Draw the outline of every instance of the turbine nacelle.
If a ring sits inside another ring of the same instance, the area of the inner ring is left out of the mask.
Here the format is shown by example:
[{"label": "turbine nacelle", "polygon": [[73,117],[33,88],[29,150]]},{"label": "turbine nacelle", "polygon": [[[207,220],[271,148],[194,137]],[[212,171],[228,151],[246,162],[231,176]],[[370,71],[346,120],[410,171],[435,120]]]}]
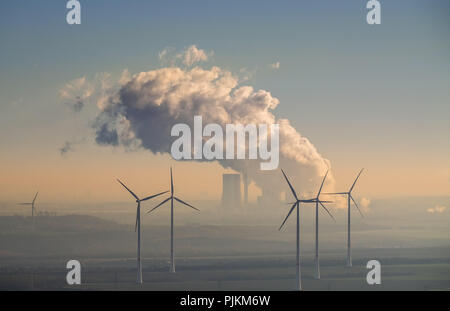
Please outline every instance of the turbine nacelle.
[{"label": "turbine nacelle", "polygon": [[[175,196],[174,195],[174,186],[173,179],[172,166],[170,169],[170,193],[171,193],[169,197],[164,200],[155,207],[148,211],[147,213],[151,213],[152,212],[161,206],[166,203],[170,200],[175,200],[182,204],[187,206],[195,210],[200,211],[200,210],[188,203]],[[165,193],[168,192],[167,190]]]},{"label": "turbine nacelle", "polygon": [[139,216],[139,211],[140,203],[142,202],[153,198],[168,192],[169,191],[166,191],[153,195],[147,197],[142,199],[138,199],[140,198],[122,182],[118,179],[116,180],[133,196],[136,200],[137,205],[136,218],[135,231],[137,231]]}]

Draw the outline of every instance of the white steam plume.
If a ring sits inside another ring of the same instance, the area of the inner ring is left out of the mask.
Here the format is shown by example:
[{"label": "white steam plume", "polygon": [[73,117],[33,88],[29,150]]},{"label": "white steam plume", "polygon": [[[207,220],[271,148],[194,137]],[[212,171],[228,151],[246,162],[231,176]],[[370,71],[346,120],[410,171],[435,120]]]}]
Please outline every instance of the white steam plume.
[{"label": "white steam plume", "polygon": [[[100,98],[101,104],[97,104],[100,110],[93,124],[95,131],[96,142],[101,145],[124,146],[128,148],[143,148],[155,153],[169,153],[173,139],[170,134],[172,126],[178,123],[185,123],[193,127],[194,116],[199,115],[203,117],[203,125],[214,123],[222,125],[224,129],[226,123],[243,124],[269,124],[278,123],[280,128],[280,167],[285,170],[299,192],[316,191],[323,175],[330,166],[329,161],[321,156],[313,144],[293,127],[287,119],[277,119],[272,112],[279,104],[279,100],[264,90],[255,90],[251,87],[239,85],[239,79],[226,70],[216,67],[210,69],[167,67],[121,78],[106,94]],[[278,195],[283,191],[289,190],[279,170],[269,171],[260,171],[260,160],[218,160],[222,166],[241,172],[246,169],[249,178],[266,194]],[[333,176],[329,175],[328,186],[334,186]]]}]

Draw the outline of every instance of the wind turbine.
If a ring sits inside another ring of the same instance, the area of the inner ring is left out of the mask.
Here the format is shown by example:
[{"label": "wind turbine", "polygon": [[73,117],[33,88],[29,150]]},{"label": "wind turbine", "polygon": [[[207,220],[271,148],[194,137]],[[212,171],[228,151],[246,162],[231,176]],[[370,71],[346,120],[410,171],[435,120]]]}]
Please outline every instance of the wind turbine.
[{"label": "wind turbine", "polygon": [[135,233],[137,230],[138,234],[138,238],[137,257],[137,282],[138,284],[142,284],[142,275],[141,254],[141,231],[140,210],[140,206],[141,202],[151,199],[160,195],[169,192],[167,191],[163,192],[141,199],[123,183],[118,179],[116,180],[136,199],[137,205],[137,210],[135,228]]},{"label": "wind turbine", "polygon": [[348,209],[348,233],[347,254],[347,266],[350,267],[352,266],[351,249],[351,224],[350,209],[351,203],[351,199],[355,205],[360,213],[362,218],[363,217],[364,217],[356,202],[352,196],[351,193],[357,181],[364,169],[364,168],[360,170],[360,171],[353,183],[348,192],[326,193],[323,194],[332,195],[346,195],[347,197]]},{"label": "wind turbine", "polygon": [[159,204],[148,212],[149,213],[155,210],[170,200],[171,204],[171,249],[170,266],[170,270],[168,270],[172,273],[175,273],[174,249],[174,211],[173,207],[174,207],[173,201],[175,200],[195,210],[199,211],[200,210],[191,205],[174,196],[174,188],[173,183],[172,166],[170,169],[171,193],[170,197],[166,199]]},{"label": "wind turbine", "polygon": [[[325,210],[329,213],[329,211],[323,206],[322,202],[329,202],[327,201],[322,201],[318,200],[318,196],[313,199],[303,200],[299,199],[296,192],[290,182],[283,169],[282,172],[287,182],[296,201],[293,204],[289,212],[283,222],[279,228],[280,231],[284,225],[294,209],[296,209],[297,217],[296,243],[296,290],[302,290],[301,280],[300,259],[300,222],[299,209],[301,203],[312,203],[317,202],[321,204]],[[320,195],[320,189],[319,192]],[[323,186],[323,181],[322,184]]]},{"label": "wind turbine", "polygon": [[323,204],[331,201],[321,201],[319,198],[322,189],[326,178],[328,174],[328,169],[323,179],[320,187],[316,197],[312,199],[308,200],[308,203],[315,203],[315,277],[316,279],[320,279],[320,273],[319,252],[319,222],[318,217],[319,204],[323,207],[333,220],[335,221],[335,219],[325,206]]},{"label": "wind turbine", "polygon": [[35,196],[31,203],[18,203],[18,205],[31,205],[32,217],[32,225],[34,231],[35,222],[34,219],[35,206],[35,202],[39,192],[38,191],[35,195]]}]

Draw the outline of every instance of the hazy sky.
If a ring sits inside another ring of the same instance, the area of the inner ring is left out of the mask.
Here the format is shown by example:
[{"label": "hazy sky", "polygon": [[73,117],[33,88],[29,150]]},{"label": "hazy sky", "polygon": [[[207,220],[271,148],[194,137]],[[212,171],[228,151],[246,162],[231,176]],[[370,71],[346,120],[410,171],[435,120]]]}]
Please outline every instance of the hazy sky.
[{"label": "hazy sky", "polygon": [[[127,152],[120,148],[95,146],[89,124],[89,109],[76,115],[59,99],[59,90],[71,80],[82,77],[94,78],[96,74],[107,72],[117,76],[126,68],[132,74],[162,67],[157,54],[168,46],[178,51],[193,44],[206,51],[215,51],[207,66],[216,65],[236,73],[249,72],[253,74],[245,84],[268,91],[281,101],[274,115],[288,118],[296,129],[310,140],[324,157],[330,160],[339,190],[347,187],[361,166],[367,169],[357,192],[362,196],[426,195],[449,195],[450,165],[450,1],[382,1],[382,25],[372,26],[365,23],[366,1],[141,1],[134,0],[82,1],[82,25],[68,26],[65,20],[65,1],[30,1],[17,0],[0,3],[0,201],[17,201],[39,189],[46,201],[70,200],[84,202],[123,200],[128,198],[114,181],[120,176],[142,194],[167,189],[170,157],[143,152]],[[194,198],[204,195],[210,198],[219,198],[222,168],[216,164],[175,163],[176,173],[185,197]],[[73,151],[62,157],[59,149],[68,141],[78,141]],[[277,62],[281,65],[276,70],[269,65]]]}]

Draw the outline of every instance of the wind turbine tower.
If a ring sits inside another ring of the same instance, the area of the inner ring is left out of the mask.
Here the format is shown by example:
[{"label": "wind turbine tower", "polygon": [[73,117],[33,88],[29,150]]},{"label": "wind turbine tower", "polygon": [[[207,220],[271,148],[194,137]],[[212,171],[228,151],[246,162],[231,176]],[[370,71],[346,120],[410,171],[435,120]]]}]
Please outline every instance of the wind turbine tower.
[{"label": "wind turbine tower", "polygon": [[135,232],[137,231],[138,235],[137,256],[137,283],[141,285],[143,281],[142,276],[141,252],[141,223],[140,210],[141,202],[154,198],[160,195],[169,192],[167,191],[163,192],[141,199],[123,183],[118,179],[116,180],[136,199],[137,207],[136,215]]},{"label": "wind turbine tower", "polygon": [[171,236],[170,247],[171,251],[170,260],[170,267],[169,271],[172,273],[175,273],[174,247],[174,200],[178,201],[178,202],[187,206],[195,210],[199,211],[198,209],[191,205],[178,198],[174,195],[174,186],[173,181],[172,168],[170,168],[170,189],[171,194],[169,198],[166,199],[159,204],[148,212],[149,213],[150,213],[170,200],[171,204]]},{"label": "wind turbine tower", "polygon": [[348,213],[348,231],[347,252],[347,267],[352,267],[351,246],[351,219],[350,215],[351,215],[350,211],[351,201],[354,203],[362,217],[363,217],[363,215],[359,207],[351,194],[354,187],[357,181],[364,169],[364,168],[360,170],[360,171],[353,183],[348,192],[326,193],[323,194],[332,195],[346,195],[347,197]]},{"label": "wind turbine tower", "polygon": [[333,220],[335,221],[335,219],[325,206],[324,207],[323,203],[328,203],[331,201],[321,201],[319,198],[325,181],[328,174],[328,169],[323,179],[320,187],[316,197],[306,201],[308,201],[308,203],[315,203],[315,277],[316,279],[320,279],[320,272],[319,249],[319,217],[318,213],[319,209],[319,204],[323,207]]},{"label": "wind turbine tower", "polygon": [[[316,198],[305,200],[300,200],[297,194],[283,170],[282,172],[296,201],[293,204],[290,210],[279,229],[280,231],[295,208],[297,216],[296,245],[296,290],[302,290],[301,278],[300,257],[300,203],[313,203],[317,201],[330,215],[332,218],[332,216],[326,208],[322,203],[330,201],[320,201],[317,196]],[[320,195],[320,189],[319,192]],[[322,184],[323,186],[323,181]]]}]

